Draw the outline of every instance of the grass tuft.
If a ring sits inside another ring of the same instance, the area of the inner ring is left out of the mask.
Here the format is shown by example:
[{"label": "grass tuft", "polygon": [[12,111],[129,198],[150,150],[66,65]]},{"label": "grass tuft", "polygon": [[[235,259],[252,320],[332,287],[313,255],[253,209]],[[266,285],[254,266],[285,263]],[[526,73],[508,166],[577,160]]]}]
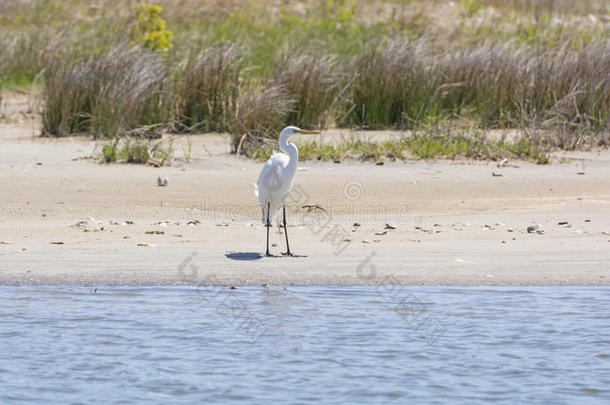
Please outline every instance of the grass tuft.
[{"label": "grass tuft", "polygon": [[123,134],[138,127],[161,123],[167,121],[166,92],[169,76],[166,68],[157,54],[136,47],[130,48],[122,46],[111,50],[108,54],[90,59],[82,63],[72,64],[67,61],[59,59],[49,64],[45,73],[44,92],[43,132],[55,136],[61,136],[77,132],[90,132],[99,137],[112,137]]},{"label": "grass tuft", "polygon": [[107,163],[122,162],[138,164],[150,164],[154,166],[162,166],[170,162],[174,153],[173,145],[173,141],[165,142],[164,140],[154,141],[140,138],[128,137],[122,137],[106,143],[102,145],[102,151],[101,158],[103,163]]},{"label": "grass tuft", "polygon": [[437,72],[435,59],[429,56],[429,51],[425,41],[401,41],[393,42],[380,51],[373,49],[356,58],[352,67],[355,77],[351,90],[351,101],[346,106],[349,110],[342,125],[355,125],[365,128],[385,128],[390,127],[407,128],[416,122],[427,122],[431,119],[436,120],[439,114],[439,99],[437,91],[440,85],[441,76]]},{"label": "grass tuft", "polygon": [[317,57],[308,54],[298,55],[286,54],[276,69],[273,83],[283,88],[291,98],[295,100],[294,108],[286,115],[285,124],[294,125],[304,128],[314,128],[325,127],[330,120],[333,109],[340,101],[344,76],[341,72],[342,68],[337,66],[336,59],[329,56]]},{"label": "grass tuft", "polygon": [[229,129],[236,112],[240,86],[240,75],[243,63],[241,55],[235,46],[220,45],[204,49],[195,59],[188,64],[179,81],[176,97],[178,101],[177,121],[185,130],[225,131]]},{"label": "grass tuft", "polygon": [[236,151],[243,134],[247,134],[241,149],[249,156],[263,145],[268,144],[277,145],[277,139],[280,131],[285,125],[286,117],[293,109],[294,101],[282,86],[271,86],[262,91],[254,91],[242,93],[239,99],[237,112],[231,128],[233,149]]}]

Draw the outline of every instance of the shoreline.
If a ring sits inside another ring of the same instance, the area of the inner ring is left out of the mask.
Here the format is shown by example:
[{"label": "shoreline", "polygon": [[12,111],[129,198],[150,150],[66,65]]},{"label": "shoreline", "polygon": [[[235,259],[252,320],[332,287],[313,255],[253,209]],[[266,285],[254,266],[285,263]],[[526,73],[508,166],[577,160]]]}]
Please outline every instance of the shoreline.
[{"label": "shoreline", "polygon": [[[610,244],[601,233],[590,231],[582,235],[562,226],[545,224],[546,234],[530,234],[524,230],[495,225],[488,227],[478,224],[490,218],[486,215],[465,216],[457,227],[445,216],[437,228],[429,223],[438,216],[418,219],[418,225],[401,224],[394,230],[366,243],[363,238],[375,233],[378,225],[362,225],[347,247],[340,252],[320,234],[313,237],[307,226],[289,226],[291,245],[296,252],[308,257],[261,257],[264,246],[264,227],[245,223],[234,223],[224,226],[202,224],[182,229],[183,236],[164,242],[180,226],[172,224],[165,235],[149,235],[139,230],[153,228],[134,225],[131,229],[118,225],[110,228],[114,231],[80,233],[86,235],[107,233],[105,241],[85,242],[76,231],[72,237],[65,236],[63,246],[41,241],[19,246],[13,244],[0,246],[0,285],[122,286],[194,286],[198,285],[255,286],[335,285],[340,286],[396,285],[461,286],[497,286],[610,285],[609,252]],[[284,238],[273,229],[271,239],[276,244]],[[510,222],[520,214],[501,215],[503,221]],[[272,247],[273,254],[280,255],[282,244]],[[117,232],[129,233],[135,236],[125,239]],[[564,215],[573,223],[577,222],[576,218]],[[119,236],[122,243],[111,241]],[[435,227],[440,233],[429,233]]]}]

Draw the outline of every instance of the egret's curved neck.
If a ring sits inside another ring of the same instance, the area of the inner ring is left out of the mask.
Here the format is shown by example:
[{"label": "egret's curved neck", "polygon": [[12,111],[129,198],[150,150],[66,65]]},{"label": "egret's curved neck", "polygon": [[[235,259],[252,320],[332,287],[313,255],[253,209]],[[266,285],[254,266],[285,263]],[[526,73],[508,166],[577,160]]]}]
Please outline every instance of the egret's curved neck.
[{"label": "egret's curved neck", "polygon": [[287,137],[281,135],[279,145],[280,143],[280,149],[286,153],[289,157],[289,162],[287,168],[287,170],[296,172],[296,168],[298,163],[298,150],[295,144],[291,143],[287,143]]}]

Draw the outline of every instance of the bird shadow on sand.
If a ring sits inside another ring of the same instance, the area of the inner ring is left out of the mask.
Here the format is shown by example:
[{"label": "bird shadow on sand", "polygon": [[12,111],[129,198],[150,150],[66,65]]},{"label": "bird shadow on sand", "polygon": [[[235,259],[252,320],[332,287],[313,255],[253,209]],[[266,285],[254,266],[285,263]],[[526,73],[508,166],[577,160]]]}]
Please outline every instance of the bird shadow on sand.
[{"label": "bird shadow on sand", "polygon": [[257,260],[262,259],[263,255],[257,252],[236,252],[234,253],[229,253],[225,254],[225,257],[232,260],[248,261],[249,260]]}]

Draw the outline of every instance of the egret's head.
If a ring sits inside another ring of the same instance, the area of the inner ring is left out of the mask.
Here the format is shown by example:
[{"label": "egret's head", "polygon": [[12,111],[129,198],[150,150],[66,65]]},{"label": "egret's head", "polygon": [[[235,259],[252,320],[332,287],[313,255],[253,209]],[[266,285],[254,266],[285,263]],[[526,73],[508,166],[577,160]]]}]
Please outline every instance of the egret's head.
[{"label": "egret's head", "polygon": [[301,129],[297,127],[293,126],[289,126],[285,128],[284,128],[280,134],[280,143],[286,142],[291,136],[296,135],[311,135],[320,134],[320,132]]}]

